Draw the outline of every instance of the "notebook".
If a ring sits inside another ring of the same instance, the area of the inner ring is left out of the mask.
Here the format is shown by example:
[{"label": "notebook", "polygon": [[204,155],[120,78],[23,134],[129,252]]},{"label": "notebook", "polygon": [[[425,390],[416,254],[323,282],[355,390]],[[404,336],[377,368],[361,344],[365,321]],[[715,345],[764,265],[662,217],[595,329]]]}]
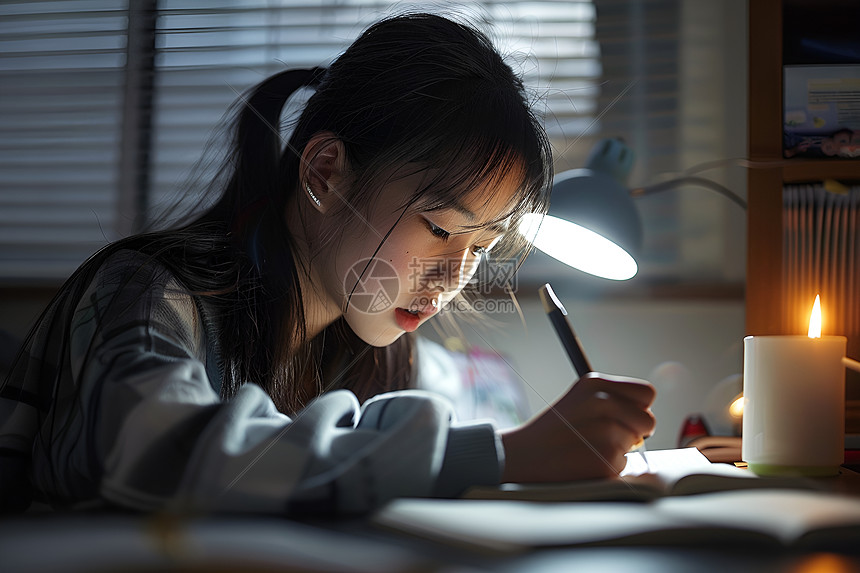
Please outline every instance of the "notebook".
[{"label": "notebook", "polygon": [[510,483],[499,486],[481,486],[468,489],[462,497],[469,499],[509,499],[539,501],[636,500],[645,501],[669,495],[682,495],[734,489],[769,488],[785,488],[820,489],[819,483],[804,477],[758,477],[749,470],[722,463],[712,463],[695,447],[677,449],[655,450],[641,453],[635,452],[627,454],[627,465],[618,478],[611,479],[542,484],[522,484]]},{"label": "notebook", "polygon": [[650,503],[628,502],[562,502],[540,503],[523,501],[481,500],[400,499],[390,503],[372,517],[373,522],[380,526],[456,545],[502,552],[518,552],[540,547],[606,545],[694,545],[792,547],[819,550],[855,550],[860,534],[860,498],[802,490],[756,490],[727,491],[687,496],[662,497]]}]

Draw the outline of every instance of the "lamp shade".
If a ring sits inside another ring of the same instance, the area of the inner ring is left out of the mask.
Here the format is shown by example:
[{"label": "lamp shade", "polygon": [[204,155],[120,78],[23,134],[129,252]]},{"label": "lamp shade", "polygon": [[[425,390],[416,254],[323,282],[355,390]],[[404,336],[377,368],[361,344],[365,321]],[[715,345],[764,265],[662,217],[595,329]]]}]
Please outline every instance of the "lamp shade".
[{"label": "lamp shade", "polygon": [[585,168],[566,171],[556,175],[554,179],[549,214],[545,217],[534,215],[525,217],[519,231],[537,248],[560,261],[592,275],[615,280],[624,280],[634,277],[638,270],[636,262],[642,240],[642,224],[626,183],[633,161],[632,151],[619,139],[604,139],[593,148]]}]

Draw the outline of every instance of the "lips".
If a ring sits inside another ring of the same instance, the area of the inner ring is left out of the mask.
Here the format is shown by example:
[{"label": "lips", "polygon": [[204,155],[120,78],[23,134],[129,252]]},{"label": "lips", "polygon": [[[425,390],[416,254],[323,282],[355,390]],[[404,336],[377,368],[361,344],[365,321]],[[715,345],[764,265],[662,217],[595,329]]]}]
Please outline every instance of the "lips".
[{"label": "lips", "polygon": [[412,332],[418,328],[422,320],[421,313],[413,313],[403,308],[395,308],[395,318],[398,325],[401,329],[407,332]]},{"label": "lips", "polygon": [[421,323],[432,316],[437,312],[437,307],[432,305],[428,305],[423,307],[415,309],[411,311],[401,307],[395,308],[395,317],[398,324],[401,328],[407,332],[411,332],[418,328]]}]

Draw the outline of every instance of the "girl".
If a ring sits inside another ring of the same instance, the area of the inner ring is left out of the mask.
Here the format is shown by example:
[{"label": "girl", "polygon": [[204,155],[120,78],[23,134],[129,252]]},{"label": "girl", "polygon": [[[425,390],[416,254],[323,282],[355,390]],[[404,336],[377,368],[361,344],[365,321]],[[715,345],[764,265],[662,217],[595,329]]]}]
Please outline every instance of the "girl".
[{"label": "girl", "polygon": [[[653,387],[640,381],[589,374],[553,406],[524,426],[500,434],[490,423],[455,424],[448,404],[428,393],[408,389],[413,368],[409,334],[459,294],[489,251],[522,252],[513,230],[524,213],[547,211],[551,156],[545,135],[528,106],[522,84],[480,31],[439,16],[411,13],[372,25],[329,69],[287,70],[264,81],[243,101],[218,200],[201,215],[170,230],[147,233],[116,242],[93,256],[71,277],[36,325],[4,386],[0,400],[0,490],[6,510],[28,507],[31,497],[59,508],[108,503],[130,508],[269,512],[365,512],[396,496],[454,496],[470,485],[602,477],[618,473],[630,445],[653,430]],[[284,143],[277,127],[284,103],[303,86],[315,89]]]}]

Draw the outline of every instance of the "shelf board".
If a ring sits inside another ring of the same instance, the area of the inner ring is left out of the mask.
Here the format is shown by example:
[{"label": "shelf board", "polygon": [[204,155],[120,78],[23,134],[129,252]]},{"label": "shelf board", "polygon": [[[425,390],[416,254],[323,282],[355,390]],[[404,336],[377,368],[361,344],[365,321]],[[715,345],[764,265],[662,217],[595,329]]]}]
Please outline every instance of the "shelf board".
[{"label": "shelf board", "polygon": [[833,159],[808,160],[804,159],[793,159],[782,166],[783,181],[787,183],[794,183],[808,181],[820,181],[824,179],[834,179],[840,181],[860,181],[860,161],[855,160]]}]

